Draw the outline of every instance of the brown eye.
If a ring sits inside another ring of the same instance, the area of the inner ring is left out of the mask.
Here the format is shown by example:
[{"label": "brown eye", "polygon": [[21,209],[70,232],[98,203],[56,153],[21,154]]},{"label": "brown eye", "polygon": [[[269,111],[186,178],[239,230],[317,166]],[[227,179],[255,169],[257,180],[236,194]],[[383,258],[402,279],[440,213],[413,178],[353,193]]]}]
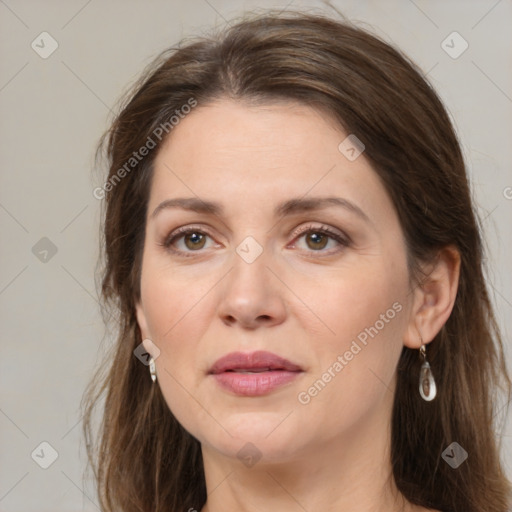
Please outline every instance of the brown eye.
[{"label": "brown eye", "polygon": [[184,242],[187,248],[193,250],[201,249],[205,246],[206,239],[205,235],[197,232],[192,232],[184,235]]},{"label": "brown eye", "polygon": [[213,241],[210,235],[196,228],[181,228],[170,235],[161,245],[162,245],[174,254],[186,256],[191,256],[193,252],[200,253],[209,248],[208,243],[210,241],[210,247]]},{"label": "brown eye", "polygon": [[294,235],[298,235],[297,242],[297,247],[308,252],[312,255],[316,252],[315,256],[330,255],[350,246],[351,242],[348,236],[323,225],[319,226],[310,225],[301,229]]},{"label": "brown eye", "polygon": [[315,250],[320,250],[325,248],[328,242],[329,237],[327,235],[317,232],[311,232],[306,235],[306,242],[309,248]]}]

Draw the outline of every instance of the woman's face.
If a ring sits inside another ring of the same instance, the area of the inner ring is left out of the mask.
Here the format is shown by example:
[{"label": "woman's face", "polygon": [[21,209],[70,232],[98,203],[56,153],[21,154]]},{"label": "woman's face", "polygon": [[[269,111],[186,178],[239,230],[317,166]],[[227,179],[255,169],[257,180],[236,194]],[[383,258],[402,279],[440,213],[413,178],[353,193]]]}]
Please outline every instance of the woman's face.
[{"label": "woman's face", "polygon": [[232,457],[247,455],[269,461],[284,461],[311,454],[324,446],[347,446],[358,432],[382,431],[389,422],[395,386],[395,370],[404,342],[405,331],[413,328],[410,286],[404,238],[394,207],[376,173],[355,146],[353,152],[346,136],[332,121],[309,107],[294,103],[253,107],[223,99],[207,106],[198,106],[175,127],[156,158],[149,202],[137,316],[143,339],[149,337],[161,352],[156,361],[158,384],[173,415],[208,451]]}]

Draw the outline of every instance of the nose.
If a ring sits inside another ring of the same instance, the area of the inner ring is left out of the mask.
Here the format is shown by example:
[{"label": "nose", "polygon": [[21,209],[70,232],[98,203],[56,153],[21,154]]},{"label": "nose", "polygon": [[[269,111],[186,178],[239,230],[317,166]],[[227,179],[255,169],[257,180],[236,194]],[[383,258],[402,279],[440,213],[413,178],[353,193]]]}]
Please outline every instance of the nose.
[{"label": "nose", "polygon": [[233,268],[223,280],[223,286],[219,289],[220,299],[218,310],[219,316],[225,325],[230,326],[238,325],[246,329],[253,330],[259,327],[269,327],[281,324],[286,318],[286,306],[283,295],[284,291],[284,285],[268,267],[270,262],[264,252],[254,262],[248,263],[235,253]]}]

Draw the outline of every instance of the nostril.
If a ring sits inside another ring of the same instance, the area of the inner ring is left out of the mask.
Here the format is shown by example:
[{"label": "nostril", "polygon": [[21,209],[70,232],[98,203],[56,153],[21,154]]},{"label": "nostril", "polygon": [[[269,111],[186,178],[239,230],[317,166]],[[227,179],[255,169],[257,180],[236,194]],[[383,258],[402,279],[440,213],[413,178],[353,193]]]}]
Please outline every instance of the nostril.
[{"label": "nostril", "polygon": [[223,316],[223,321],[227,326],[232,326],[238,323],[243,326],[247,328],[255,329],[258,325],[271,323],[273,319],[272,315],[268,315],[266,314],[255,317],[254,316],[246,318],[244,315],[236,316],[228,314]]}]

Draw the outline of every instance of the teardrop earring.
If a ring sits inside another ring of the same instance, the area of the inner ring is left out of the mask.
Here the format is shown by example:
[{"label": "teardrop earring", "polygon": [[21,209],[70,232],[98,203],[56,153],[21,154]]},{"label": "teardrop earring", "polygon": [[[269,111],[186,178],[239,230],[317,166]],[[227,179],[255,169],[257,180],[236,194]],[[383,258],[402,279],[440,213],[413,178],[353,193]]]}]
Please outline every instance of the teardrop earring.
[{"label": "teardrop earring", "polygon": [[149,367],[151,378],[153,382],[153,384],[156,380],[156,367],[154,359],[151,356],[149,363]]},{"label": "teardrop earring", "polygon": [[430,401],[434,399],[437,393],[436,384],[431,370],[430,365],[426,359],[426,349],[420,336],[421,346],[419,351],[420,355],[423,359],[423,363],[421,367],[419,381],[419,391],[422,398],[426,401]]}]

